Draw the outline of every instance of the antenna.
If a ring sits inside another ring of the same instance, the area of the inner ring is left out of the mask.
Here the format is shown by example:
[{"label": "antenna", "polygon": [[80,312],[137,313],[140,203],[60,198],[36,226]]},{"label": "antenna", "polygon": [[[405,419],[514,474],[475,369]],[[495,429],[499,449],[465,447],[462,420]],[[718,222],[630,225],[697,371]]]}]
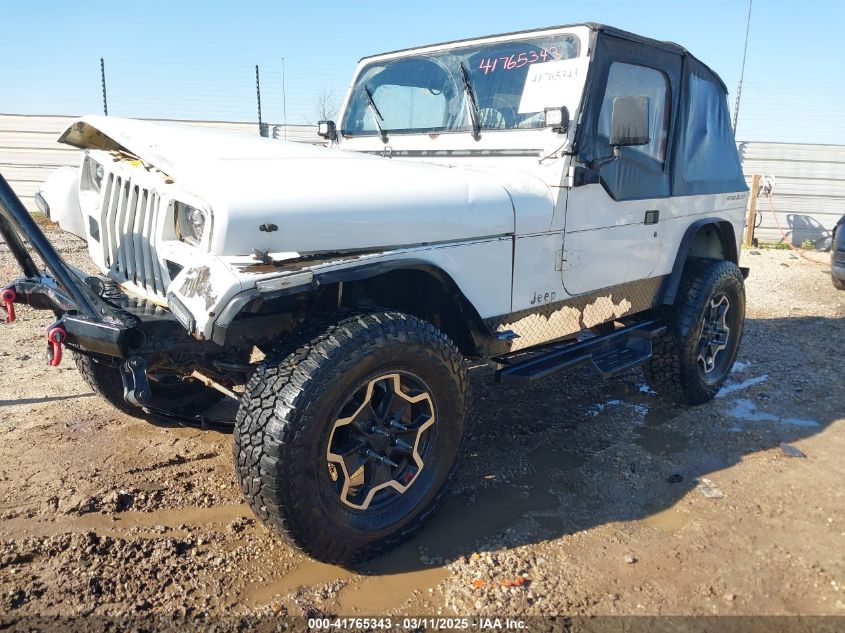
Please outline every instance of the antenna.
[{"label": "antenna", "polygon": [[745,69],[749,34],[752,4],[753,0],[749,0],[746,32],[740,80],[738,84],[732,127],[734,135],[736,134],[741,95],[744,77],[744,71]]}]

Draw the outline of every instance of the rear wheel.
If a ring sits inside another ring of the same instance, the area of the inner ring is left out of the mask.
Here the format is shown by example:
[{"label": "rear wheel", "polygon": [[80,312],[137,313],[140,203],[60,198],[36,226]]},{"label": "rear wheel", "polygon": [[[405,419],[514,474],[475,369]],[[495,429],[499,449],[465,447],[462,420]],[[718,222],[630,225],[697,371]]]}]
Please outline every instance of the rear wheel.
[{"label": "rear wheel", "polygon": [[688,404],[701,404],[712,399],[724,383],[736,358],[743,330],[745,313],[745,295],[742,273],[736,265],[729,261],[691,260],[687,264],[676,302],[668,314],[668,332],[655,340],[652,359],[644,369],[647,381],[661,394],[677,402]]},{"label": "rear wheel", "polygon": [[835,277],[832,276],[832,282],[835,288],[839,290],[845,290],[845,279],[842,279]]},{"label": "rear wheel", "polygon": [[456,468],[463,438],[466,377],[463,359],[453,343],[435,327],[407,314],[383,312],[351,317],[303,336],[299,342],[266,358],[247,385],[237,417],[234,452],[237,472],[246,498],[259,518],[306,553],[325,562],[348,563],[383,552],[409,537],[432,514]]},{"label": "rear wheel", "polygon": [[[168,403],[168,412],[178,415],[189,416],[196,415],[203,412],[221,400],[223,396],[220,392],[209,388],[194,380],[184,380],[173,374],[157,374],[153,372],[148,375],[152,397]],[[143,419],[149,418],[142,409],[127,403],[124,398],[122,381],[119,367],[83,354],[74,352],[73,355],[76,366],[91,389],[114,407],[126,414]]]}]

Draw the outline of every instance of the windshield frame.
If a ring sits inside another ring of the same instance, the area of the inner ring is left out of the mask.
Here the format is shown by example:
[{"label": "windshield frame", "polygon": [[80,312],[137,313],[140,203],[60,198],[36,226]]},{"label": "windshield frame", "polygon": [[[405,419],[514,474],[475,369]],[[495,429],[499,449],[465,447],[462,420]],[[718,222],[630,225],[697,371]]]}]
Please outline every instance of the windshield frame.
[{"label": "windshield frame", "polygon": [[[379,130],[351,129],[350,118],[355,100],[360,98],[360,92],[364,84],[371,85],[372,79],[394,62],[424,60],[435,63],[448,73],[449,79],[454,85],[454,94],[446,104],[446,114],[455,118],[453,124],[448,126],[404,128],[392,129],[385,125],[385,132],[390,135],[405,136],[427,135],[434,137],[443,134],[465,134],[473,132],[473,121],[467,109],[467,96],[462,84],[459,67],[462,63],[467,64],[470,81],[474,90],[480,73],[469,61],[483,55],[485,48],[492,52],[499,48],[524,44],[537,46],[550,40],[568,41],[567,46],[574,45],[574,54],[566,55],[553,59],[577,59],[589,56],[589,38],[585,36],[590,31],[583,27],[560,27],[556,29],[531,31],[505,36],[467,40],[456,43],[415,48],[393,53],[363,58],[360,62],[343,104],[338,132],[343,139],[380,137]],[[534,132],[544,129],[545,125],[535,125],[523,127],[490,127],[482,124],[481,132]],[[522,66],[528,67],[539,62],[532,61]],[[450,61],[453,68],[447,67],[446,60]],[[374,68],[378,69],[375,74],[370,73]]]}]

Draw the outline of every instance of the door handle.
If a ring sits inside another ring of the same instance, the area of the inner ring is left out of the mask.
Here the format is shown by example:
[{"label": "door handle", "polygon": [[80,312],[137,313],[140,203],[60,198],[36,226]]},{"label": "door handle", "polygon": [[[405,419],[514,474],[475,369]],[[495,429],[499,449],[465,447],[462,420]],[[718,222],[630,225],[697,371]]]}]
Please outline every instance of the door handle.
[{"label": "door handle", "polygon": [[659,220],[659,210],[647,210],[645,213],[644,224],[646,225],[657,224]]}]

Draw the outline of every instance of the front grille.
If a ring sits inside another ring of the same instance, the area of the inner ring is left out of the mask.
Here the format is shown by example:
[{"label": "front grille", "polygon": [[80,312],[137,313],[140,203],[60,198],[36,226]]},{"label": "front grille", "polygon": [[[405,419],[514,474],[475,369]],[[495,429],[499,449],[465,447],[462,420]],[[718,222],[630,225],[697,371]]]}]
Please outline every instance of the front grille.
[{"label": "front grille", "polygon": [[105,263],[117,281],[131,283],[164,300],[166,285],[170,281],[162,269],[154,250],[155,232],[161,216],[167,210],[161,208],[161,197],[154,191],[134,183],[132,179],[109,173],[104,184],[103,205],[101,211],[101,222]]}]

